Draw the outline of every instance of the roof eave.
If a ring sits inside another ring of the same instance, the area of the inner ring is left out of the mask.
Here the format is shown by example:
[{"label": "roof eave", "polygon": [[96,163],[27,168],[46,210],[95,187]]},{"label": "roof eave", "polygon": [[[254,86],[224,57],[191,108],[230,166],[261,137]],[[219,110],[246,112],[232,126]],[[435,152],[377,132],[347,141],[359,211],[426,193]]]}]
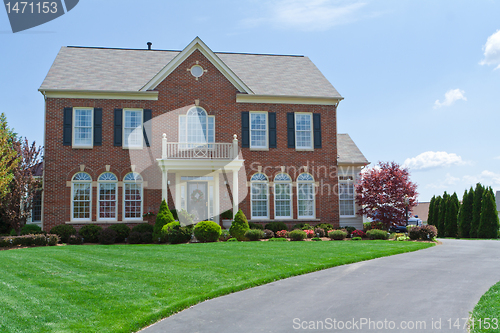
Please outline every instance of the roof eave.
[{"label": "roof eave", "polygon": [[103,90],[85,90],[63,89],[48,89],[40,88],[39,91],[47,98],[70,98],[93,99],[114,99],[137,100],[158,100],[158,91],[125,91]]},{"label": "roof eave", "polygon": [[247,94],[243,94],[241,93],[236,95],[236,101],[239,103],[258,103],[281,104],[302,104],[325,105],[338,105],[339,102],[345,98],[340,96],[332,97],[313,96],[285,95],[269,95]]}]

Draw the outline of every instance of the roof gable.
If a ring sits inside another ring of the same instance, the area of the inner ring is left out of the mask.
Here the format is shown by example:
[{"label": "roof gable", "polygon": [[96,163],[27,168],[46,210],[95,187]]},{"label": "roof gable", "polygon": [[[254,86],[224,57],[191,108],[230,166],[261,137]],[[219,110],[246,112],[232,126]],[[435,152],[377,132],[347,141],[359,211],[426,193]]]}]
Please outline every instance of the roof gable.
[{"label": "roof gable", "polygon": [[362,153],[348,134],[337,134],[337,144],[338,164],[357,164],[368,165],[369,163],[365,156]]},{"label": "roof gable", "polygon": [[240,92],[244,92],[248,94],[253,94],[252,90],[221,60],[198,36],[197,36],[186,48],[175,56],[171,61],[139,90],[144,91],[153,90],[181,64],[196,50],[200,51]]}]

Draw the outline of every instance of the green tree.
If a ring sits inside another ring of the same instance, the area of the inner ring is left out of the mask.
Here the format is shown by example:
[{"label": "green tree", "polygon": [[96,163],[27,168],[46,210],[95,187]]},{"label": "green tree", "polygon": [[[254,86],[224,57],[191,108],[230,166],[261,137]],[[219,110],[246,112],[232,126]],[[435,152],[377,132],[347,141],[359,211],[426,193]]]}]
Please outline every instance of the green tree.
[{"label": "green tree", "polygon": [[458,237],[458,212],[460,203],[455,191],[452,196],[448,199],[446,215],[445,222],[445,233],[447,237]]},{"label": "green tree", "polygon": [[433,212],[433,221],[434,225],[438,230],[439,228],[439,218],[440,208],[442,200],[442,198],[441,196],[437,196],[435,200],[435,202]]},{"label": "green tree", "polygon": [[481,209],[480,220],[477,235],[478,238],[498,238],[499,224],[499,220],[494,195],[491,186],[489,189],[485,189],[483,193]]},{"label": "green tree", "polygon": [[474,191],[472,186],[469,191],[465,190],[463,197],[461,206],[459,211],[458,230],[459,237],[464,238],[469,238],[470,234],[472,215],[474,196]]},{"label": "green tree", "polygon": [[244,235],[245,235],[246,231],[250,230],[246,216],[244,214],[241,209],[239,209],[235,216],[230,228],[229,231],[232,237],[236,238],[240,241],[245,239]]},{"label": "green tree", "polygon": [[0,116],[0,199],[4,198],[6,194],[10,191],[10,184],[13,178],[13,171],[17,166],[21,159],[14,148],[15,134],[8,126],[6,117],[4,113],[1,113]]},{"label": "green tree", "polygon": [[430,201],[428,214],[427,223],[429,225],[433,225],[435,224],[434,219],[434,210],[436,201],[436,197],[434,196],[433,196]]},{"label": "green tree", "polygon": [[478,236],[478,230],[480,221],[481,209],[482,200],[484,189],[484,187],[479,183],[477,183],[474,192],[474,197],[472,215],[471,225],[470,232],[470,238],[477,238]]},{"label": "green tree", "polygon": [[161,231],[164,225],[168,223],[174,222],[175,220],[167,204],[165,199],[164,199],[161,204],[158,212],[153,230],[153,236],[155,239],[161,235]]},{"label": "green tree", "polygon": [[445,191],[439,205],[439,210],[438,227],[437,225],[438,231],[438,237],[445,237],[446,233],[446,227],[445,229],[446,221],[446,217],[448,205],[449,196],[446,191]]}]

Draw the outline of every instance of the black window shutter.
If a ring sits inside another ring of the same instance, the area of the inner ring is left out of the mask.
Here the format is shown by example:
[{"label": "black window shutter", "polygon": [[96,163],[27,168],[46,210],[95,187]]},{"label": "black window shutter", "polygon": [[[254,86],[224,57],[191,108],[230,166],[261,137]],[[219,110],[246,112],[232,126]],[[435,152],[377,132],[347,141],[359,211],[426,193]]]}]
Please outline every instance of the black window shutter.
[{"label": "black window shutter", "polygon": [[288,144],[288,148],[295,148],[295,124],[294,113],[287,113],[287,132]]},{"label": "black window shutter", "polygon": [[245,111],[241,113],[242,119],[242,130],[241,147],[244,148],[249,148],[250,146],[250,132],[249,115],[249,111]]},{"label": "black window shutter", "polygon": [[313,118],[314,138],[314,148],[322,148],[321,129],[321,114],[317,113],[316,113],[314,115],[313,113]]},{"label": "black window shutter", "polygon": [[146,147],[150,147],[152,135],[152,110],[148,109],[145,109],[143,115],[143,130],[144,140]]},{"label": "black window shutter", "polygon": [[96,146],[102,146],[102,108],[95,108],[94,111],[94,140],[93,145]]},{"label": "black window shutter", "polygon": [[276,113],[274,112],[268,112],[269,130],[269,148],[277,148],[277,144],[276,121]]},{"label": "black window shutter", "polygon": [[123,133],[122,119],[123,115],[121,114],[123,113],[122,109],[115,109],[114,112],[114,146],[122,146],[122,131]]},{"label": "black window shutter", "polygon": [[71,146],[72,144],[72,121],[73,109],[71,108],[64,108],[63,130],[63,145],[66,146]]}]

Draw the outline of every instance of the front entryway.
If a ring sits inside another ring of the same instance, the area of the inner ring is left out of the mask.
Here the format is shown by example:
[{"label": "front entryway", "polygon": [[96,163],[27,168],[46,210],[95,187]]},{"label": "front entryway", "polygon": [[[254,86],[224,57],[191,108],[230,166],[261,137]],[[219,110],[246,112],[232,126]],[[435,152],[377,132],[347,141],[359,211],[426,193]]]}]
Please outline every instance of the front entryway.
[{"label": "front entryway", "polygon": [[187,182],[187,190],[187,209],[190,214],[194,215],[194,220],[196,221],[205,220],[209,218],[208,211],[208,199],[207,182]]}]

